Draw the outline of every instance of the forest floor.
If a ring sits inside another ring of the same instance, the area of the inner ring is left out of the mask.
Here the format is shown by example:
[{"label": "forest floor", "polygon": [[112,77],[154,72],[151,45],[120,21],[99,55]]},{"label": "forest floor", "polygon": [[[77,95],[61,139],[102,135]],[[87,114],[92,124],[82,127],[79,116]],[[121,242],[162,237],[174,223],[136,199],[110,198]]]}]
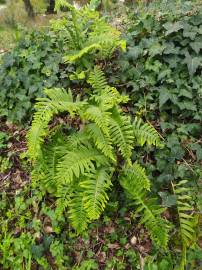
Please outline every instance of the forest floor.
[{"label": "forest floor", "polygon": [[6,134],[7,138],[4,147],[0,148],[0,155],[5,161],[1,163],[5,165],[3,173],[0,169],[0,191],[12,192],[16,193],[16,190],[20,189],[24,186],[29,182],[29,176],[24,167],[23,169],[23,164],[21,155],[27,150],[26,143],[26,129],[18,129],[15,125],[8,123],[3,122],[5,121],[0,121],[1,130],[0,135]]}]

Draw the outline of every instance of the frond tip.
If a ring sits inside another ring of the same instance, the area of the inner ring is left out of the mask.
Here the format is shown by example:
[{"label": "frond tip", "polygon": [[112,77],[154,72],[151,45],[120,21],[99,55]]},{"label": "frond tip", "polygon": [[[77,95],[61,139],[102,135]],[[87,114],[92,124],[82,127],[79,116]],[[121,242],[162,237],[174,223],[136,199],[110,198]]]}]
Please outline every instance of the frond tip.
[{"label": "frond tip", "polygon": [[144,171],[141,166],[136,163],[129,167],[125,169],[121,178],[121,184],[125,190],[126,190],[130,197],[134,202],[136,209],[136,214],[140,214],[141,218],[140,219],[140,223],[144,225],[148,231],[150,235],[152,240],[159,246],[166,248],[168,241],[168,233],[169,227],[166,221],[162,219],[160,215],[165,209],[159,206],[158,206],[155,198],[147,199],[146,197],[148,190],[150,186],[149,181]]},{"label": "frond tip", "polygon": [[88,83],[92,86],[96,93],[101,94],[103,90],[107,87],[107,82],[103,72],[100,68],[96,67],[95,66],[94,71],[91,72],[88,80]]},{"label": "frond tip", "polygon": [[183,180],[176,184],[172,184],[174,194],[177,196],[177,208],[179,219],[180,232],[180,236],[182,241],[182,249],[181,270],[184,270],[186,265],[186,252],[188,247],[196,242],[196,228],[198,221],[198,216],[194,214],[194,208],[191,202],[193,201],[192,197],[190,195],[190,190],[191,189],[186,186],[188,182],[187,180]]},{"label": "frond tip", "polygon": [[133,123],[133,125],[134,135],[137,142],[139,144],[142,146],[146,143],[149,145],[153,145],[161,147],[163,146],[163,144],[160,139],[159,135],[155,128],[150,124],[148,123],[144,123],[141,118],[136,117]]},{"label": "frond tip", "polygon": [[134,138],[132,126],[128,117],[120,114],[118,111],[115,111],[111,118],[110,123],[110,135],[112,139],[114,144],[117,145],[119,150],[124,158],[130,163],[130,160],[132,152],[134,140]]},{"label": "frond tip", "polygon": [[86,175],[85,180],[82,181],[80,185],[84,190],[83,192],[83,196],[84,206],[90,220],[97,219],[101,216],[100,215],[103,211],[109,198],[108,197],[107,192],[111,185],[110,175],[109,174],[106,168],[103,167],[98,169],[94,170]]},{"label": "frond tip", "polygon": [[73,196],[69,204],[70,211],[69,209],[69,216],[72,226],[77,232],[78,233],[82,233],[87,228],[88,220],[87,213],[84,207],[83,197],[82,195],[82,191],[77,191]]}]

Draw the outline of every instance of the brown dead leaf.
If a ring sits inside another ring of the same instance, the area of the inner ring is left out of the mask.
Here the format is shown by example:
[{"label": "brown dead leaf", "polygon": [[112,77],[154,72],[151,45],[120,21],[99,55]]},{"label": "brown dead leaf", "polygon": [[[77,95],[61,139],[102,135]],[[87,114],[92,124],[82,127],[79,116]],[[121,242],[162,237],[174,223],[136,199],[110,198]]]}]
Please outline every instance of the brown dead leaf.
[{"label": "brown dead leaf", "polygon": [[112,233],[116,230],[115,229],[114,227],[109,226],[104,228],[104,233]]},{"label": "brown dead leaf", "polygon": [[137,244],[137,237],[135,236],[133,236],[130,240],[131,245],[134,246]]},{"label": "brown dead leaf", "polygon": [[119,243],[115,242],[117,243],[109,244],[108,243],[108,247],[111,249],[119,249],[120,247]]},{"label": "brown dead leaf", "polygon": [[44,227],[44,232],[48,234],[50,234],[54,232],[52,226],[48,226],[48,225]]},{"label": "brown dead leaf", "polygon": [[169,220],[171,217],[170,213],[168,209],[167,209],[162,213],[162,217],[163,217],[167,220]]},{"label": "brown dead leaf", "polygon": [[97,257],[97,258],[100,263],[104,263],[106,260],[106,253],[104,252],[99,252],[97,255],[96,253]]}]

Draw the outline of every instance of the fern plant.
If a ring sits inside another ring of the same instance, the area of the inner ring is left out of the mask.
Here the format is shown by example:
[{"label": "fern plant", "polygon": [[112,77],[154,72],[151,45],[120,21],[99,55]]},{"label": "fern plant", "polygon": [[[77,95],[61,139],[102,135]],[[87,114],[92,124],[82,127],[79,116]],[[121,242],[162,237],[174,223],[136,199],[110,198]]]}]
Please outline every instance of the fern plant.
[{"label": "fern plant", "polygon": [[[114,172],[118,173],[117,168],[122,168],[118,178],[125,190],[131,194],[138,212],[141,213],[141,223],[144,224],[150,233],[151,237],[157,244],[166,247],[168,235],[168,229],[160,215],[164,209],[158,206],[153,199],[146,199],[146,196],[150,189],[150,183],[143,168],[136,163],[132,163],[131,156],[136,141],[144,137],[144,142],[156,145],[160,144],[160,139],[153,127],[149,126],[151,132],[150,136],[147,135],[148,131],[147,125],[141,128],[141,133],[137,133],[136,126],[132,124],[130,117],[123,113],[120,105],[128,102],[128,97],[120,94],[115,88],[108,85],[102,71],[96,67],[89,75],[88,82],[91,88],[89,96],[81,100],[78,96],[74,98],[71,91],[67,92],[62,89],[45,89],[46,98],[39,98],[36,107],[36,111],[31,128],[27,136],[28,144],[28,154],[33,163],[33,176],[47,192],[52,192],[57,198],[57,208],[60,213],[64,212],[68,208],[68,213],[73,227],[79,232],[85,230],[89,221],[99,218],[105,207],[108,201],[108,193],[112,186],[112,180]],[[80,125],[74,126],[68,125],[56,126],[52,130],[49,123],[54,122],[54,116],[67,113],[71,124],[76,118]]]},{"label": "fern plant", "polygon": [[186,256],[187,248],[194,245],[196,241],[197,237],[196,236],[196,229],[198,221],[198,215],[194,215],[194,209],[192,196],[190,194],[190,186],[189,188],[185,185],[189,182],[187,180],[183,180],[176,184],[172,184],[174,194],[177,196],[177,209],[179,221],[179,231],[182,243],[182,256],[181,261],[180,270],[184,270],[186,266]]},{"label": "fern plant", "polygon": [[77,62],[81,68],[81,66],[87,68],[91,67],[93,60],[100,60],[105,59],[109,57],[113,54],[114,50],[119,47],[125,50],[126,46],[125,41],[120,39],[120,32],[106,22],[103,17],[101,18],[98,12],[94,10],[93,5],[87,5],[78,10],[70,4],[65,0],[57,0],[56,3],[56,9],[60,10],[61,7],[65,7],[69,9],[68,17],[63,19],[54,21],[52,25],[54,31],[61,33],[62,32],[66,38],[66,42],[68,49],[68,53],[64,57],[64,61],[67,63],[73,63]]}]

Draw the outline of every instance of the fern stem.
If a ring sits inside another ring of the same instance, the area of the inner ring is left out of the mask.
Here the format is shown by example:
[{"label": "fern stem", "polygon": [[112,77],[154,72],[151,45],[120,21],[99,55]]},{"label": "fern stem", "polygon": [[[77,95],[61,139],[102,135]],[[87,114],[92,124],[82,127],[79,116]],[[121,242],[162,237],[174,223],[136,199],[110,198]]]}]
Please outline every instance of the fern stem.
[{"label": "fern stem", "polygon": [[181,261],[180,270],[184,270],[186,265],[186,245],[184,242],[182,245],[182,256]]}]

